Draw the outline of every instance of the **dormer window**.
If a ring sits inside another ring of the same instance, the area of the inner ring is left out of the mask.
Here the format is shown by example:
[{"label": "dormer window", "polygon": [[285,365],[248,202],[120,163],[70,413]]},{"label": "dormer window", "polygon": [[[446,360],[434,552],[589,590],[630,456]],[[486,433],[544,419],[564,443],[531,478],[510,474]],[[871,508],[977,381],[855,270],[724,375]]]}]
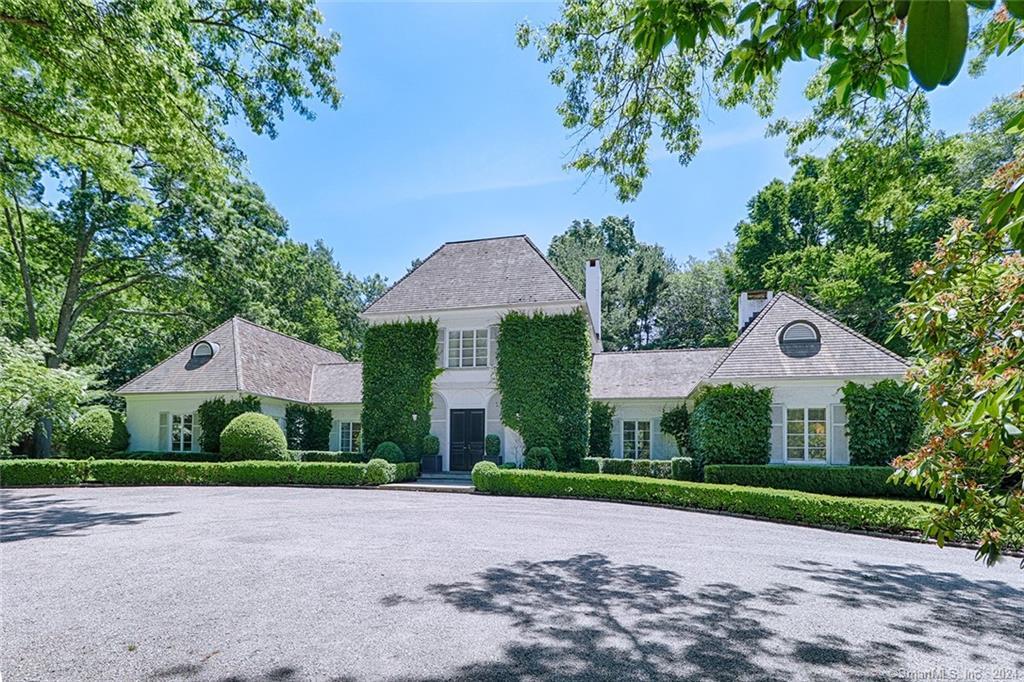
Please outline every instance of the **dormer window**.
[{"label": "dormer window", "polygon": [[214,356],[219,347],[216,343],[203,340],[195,344],[192,350],[191,355],[192,360],[197,363],[202,363],[207,361]]},{"label": "dormer window", "polygon": [[820,332],[812,323],[805,321],[794,321],[783,327],[779,333],[779,347],[785,355],[795,358],[805,358],[814,356],[820,351],[821,341]]}]

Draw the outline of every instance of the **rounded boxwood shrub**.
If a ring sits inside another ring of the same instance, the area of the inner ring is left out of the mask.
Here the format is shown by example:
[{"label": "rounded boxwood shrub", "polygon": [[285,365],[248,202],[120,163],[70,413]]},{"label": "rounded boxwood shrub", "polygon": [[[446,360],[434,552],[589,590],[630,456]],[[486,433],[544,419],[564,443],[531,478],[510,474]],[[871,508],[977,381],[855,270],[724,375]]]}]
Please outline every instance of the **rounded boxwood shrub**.
[{"label": "rounded boxwood shrub", "polygon": [[395,464],[401,463],[405,461],[404,455],[400,447],[393,442],[385,441],[378,445],[374,452],[373,457],[379,459]]},{"label": "rounded boxwood shrub", "polygon": [[550,449],[546,447],[535,446],[528,449],[525,455],[523,468],[528,469],[536,469],[541,470],[556,471],[558,467],[555,459]]},{"label": "rounded boxwood shrub", "polygon": [[[395,480],[396,472],[396,465],[386,460],[378,458],[373,458],[367,463],[364,476],[364,483],[367,485],[383,485],[391,482]],[[383,446],[386,442],[381,444]]]},{"label": "rounded boxwood shrub", "polygon": [[490,457],[495,457],[500,454],[501,446],[500,436],[494,434],[488,434],[485,438],[485,454]]},{"label": "rounded boxwood shrub", "polygon": [[239,415],[232,419],[221,433],[220,446],[225,459],[234,460],[290,460],[285,435],[274,419],[264,414],[248,412]]},{"label": "rounded boxwood shrub", "polygon": [[83,413],[70,427],[66,440],[67,456],[77,459],[98,458],[105,457],[114,452],[126,449],[128,438],[123,415],[111,413],[106,407],[94,407]]},{"label": "rounded boxwood shrub", "polygon": [[435,456],[439,454],[440,448],[440,441],[438,437],[432,434],[429,434],[424,437],[422,447],[424,456]]},{"label": "rounded boxwood shrub", "polygon": [[689,440],[699,469],[708,464],[767,464],[770,458],[771,446],[771,409],[772,389],[757,389],[751,386],[724,385],[707,387],[696,397],[694,409],[690,416]]},{"label": "rounded boxwood shrub", "polygon": [[481,489],[483,479],[490,475],[500,471],[499,467],[493,462],[484,460],[475,464],[472,470],[471,475],[473,483],[476,488]]}]

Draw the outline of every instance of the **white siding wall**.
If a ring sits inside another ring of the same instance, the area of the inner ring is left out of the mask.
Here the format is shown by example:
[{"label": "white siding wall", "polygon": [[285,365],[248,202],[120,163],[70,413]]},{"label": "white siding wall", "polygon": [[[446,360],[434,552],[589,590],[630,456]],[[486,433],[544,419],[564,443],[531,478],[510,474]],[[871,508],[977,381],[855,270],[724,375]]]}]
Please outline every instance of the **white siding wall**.
[{"label": "white siding wall", "polygon": [[652,459],[668,459],[679,455],[674,437],[661,433],[660,424],[661,416],[664,411],[678,405],[681,401],[661,400],[622,399],[605,401],[615,408],[612,425],[612,449],[611,456],[619,458],[623,457],[623,421],[629,420],[650,421],[652,430],[651,437]]}]

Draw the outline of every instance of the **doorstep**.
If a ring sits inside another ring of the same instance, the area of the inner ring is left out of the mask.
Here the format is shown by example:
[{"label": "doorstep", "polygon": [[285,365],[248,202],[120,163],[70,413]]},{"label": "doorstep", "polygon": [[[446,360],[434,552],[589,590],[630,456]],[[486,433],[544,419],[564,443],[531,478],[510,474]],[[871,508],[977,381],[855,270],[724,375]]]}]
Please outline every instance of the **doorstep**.
[{"label": "doorstep", "polygon": [[471,493],[476,492],[469,473],[451,472],[423,474],[415,481],[386,484],[378,487],[383,489],[428,492],[438,492]]}]

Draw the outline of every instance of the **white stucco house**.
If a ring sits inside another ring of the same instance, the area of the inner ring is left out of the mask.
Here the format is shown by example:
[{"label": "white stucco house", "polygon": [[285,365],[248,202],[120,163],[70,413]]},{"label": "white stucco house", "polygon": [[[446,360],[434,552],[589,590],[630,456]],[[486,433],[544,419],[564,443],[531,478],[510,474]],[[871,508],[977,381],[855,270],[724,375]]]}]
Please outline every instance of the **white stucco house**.
[{"label": "white stucco house", "polygon": [[[773,391],[772,462],[781,463],[849,464],[841,388],[849,380],[869,384],[885,379],[902,379],[908,362],[794,296],[763,291],[742,293],[739,303],[740,337],[728,348],[606,352],[601,349],[601,272],[597,259],[579,264],[586,269],[586,297],[582,296],[525,235],[445,243],[361,313],[369,325],[420,318],[436,320],[440,329],[436,359],[442,371],[434,383],[431,432],[440,438],[443,470],[468,470],[483,457],[484,435],[499,434],[504,461],[520,462],[523,442],[501,421],[501,399],[493,377],[498,322],[508,311],[560,313],[581,309],[586,313],[592,345],[591,397],[614,405],[612,456],[667,458],[678,454],[674,440],[659,430],[663,410],[688,401],[703,385],[729,383],[770,387]],[[334,417],[330,448],[349,452],[359,438],[362,386],[362,366],[332,352],[235,317],[117,390],[125,399],[132,450],[175,451],[199,449],[195,410],[211,397],[258,396],[264,411],[282,422],[289,401],[329,407]]]}]

